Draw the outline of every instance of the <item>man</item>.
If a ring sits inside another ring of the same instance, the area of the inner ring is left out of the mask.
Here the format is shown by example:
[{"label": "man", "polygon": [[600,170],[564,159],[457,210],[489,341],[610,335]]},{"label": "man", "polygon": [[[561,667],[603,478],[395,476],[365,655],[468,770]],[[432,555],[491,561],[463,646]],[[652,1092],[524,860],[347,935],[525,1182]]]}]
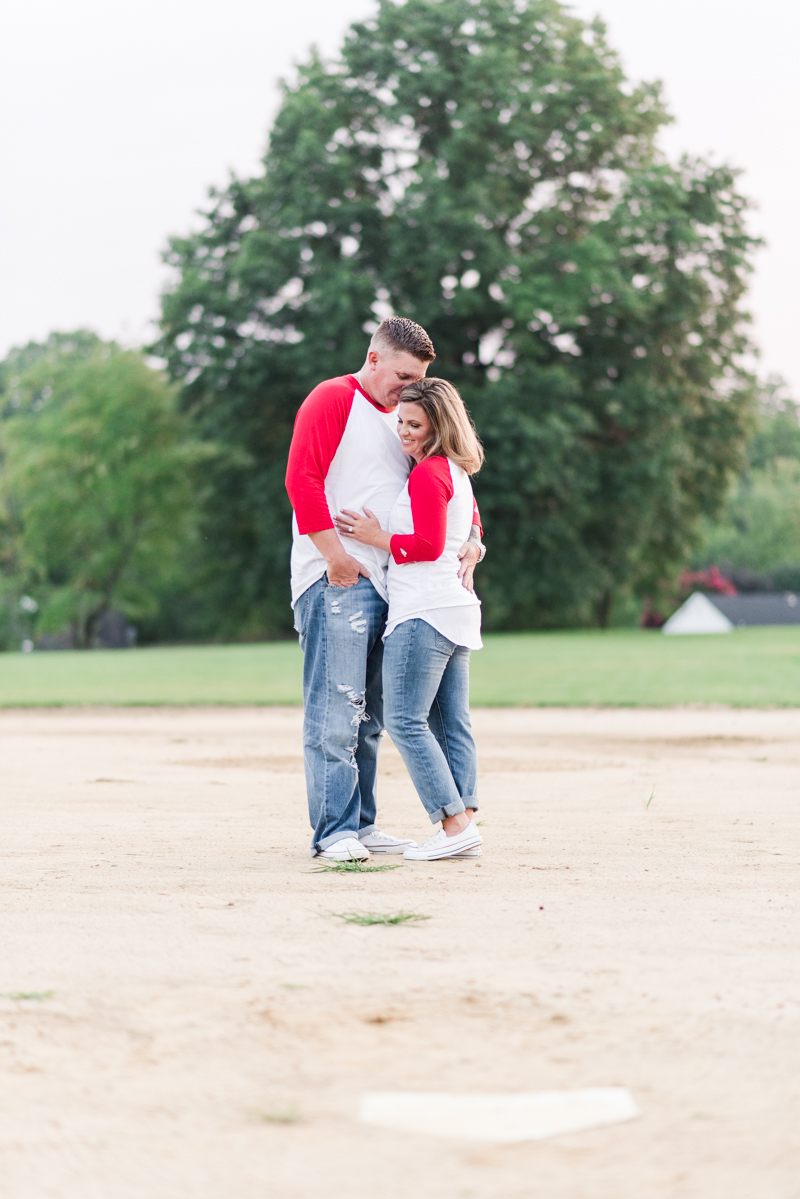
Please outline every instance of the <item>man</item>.
[{"label": "man", "polygon": [[[353,541],[347,550],[335,530],[332,514],[369,507],[386,528],[389,513],[406,483],[411,463],[400,447],[395,411],[404,387],[424,376],[435,355],[431,340],[423,328],[408,319],[393,317],[383,321],[374,335],[362,371],[319,383],[297,412],[285,483],[293,506],[292,605],[304,655],[304,754],[310,818],[313,829],[312,854],[335,860],[367,859],[370,852],[400,854],[414,842],[385,835],[376,826],[376,773],[383,719],[381,671],[383,651],[381,636],[388,607],[386,585],[388,554]],[[470,540],[462,550],[462,574],[470,575],[482,553],[478,517]]]}]

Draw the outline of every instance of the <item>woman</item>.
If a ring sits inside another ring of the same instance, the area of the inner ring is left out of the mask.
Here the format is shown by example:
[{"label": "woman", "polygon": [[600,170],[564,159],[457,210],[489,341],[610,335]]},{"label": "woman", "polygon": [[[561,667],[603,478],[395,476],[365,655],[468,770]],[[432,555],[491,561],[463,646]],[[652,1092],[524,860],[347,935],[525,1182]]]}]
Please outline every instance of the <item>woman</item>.
[{"label": "woman", "polygon": [[433,838],[404,852],[405,859],[422,860],[481,855],[481,836],[472,818],[477,808],[477,758],[469,717],[469,651],[480,648],[480,602],[472,589],[471,574],[460,583],[458,551],[468,538],[473,518],[473,498],[470,477],[483,463],[483,451],[458,391],[447,381],[430,377],[405,387],[398,407],[398,431],[403,449],[415,462],[407,484],[390,513],[387,532],[367,508],[364,515],[346,510],[336,519],[339,533],[390,552],[388,581],[389,601],[383,664],[384,714],[386,726],[403,759],[432,822],[443,825]]}]

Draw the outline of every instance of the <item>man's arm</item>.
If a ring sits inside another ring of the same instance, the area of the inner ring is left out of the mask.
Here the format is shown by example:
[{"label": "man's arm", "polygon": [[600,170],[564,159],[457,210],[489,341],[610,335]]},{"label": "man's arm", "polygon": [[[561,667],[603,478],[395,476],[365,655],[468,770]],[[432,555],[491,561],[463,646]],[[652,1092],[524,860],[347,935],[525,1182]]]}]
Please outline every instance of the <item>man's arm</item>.
[{"label": "man's arm", "polygon": [[307,535],[326,560],[328,581],[334,586],[349,587],[356,583],[360,573],[369,578],[369,572],[348,554],[334,529],[325,493],[325,479],[346,427],[353,401],[353,389],[343,381],[336,380],[322,384],[313,390],[301,407],[296,418],[287,468],[286,486],[296,516],[299,532]]},{"label": "man's arm", "polygon": [[467,542],[477,544],[480,552],[479,562],[480,560],[481,562],[486,552],[486,547],[482,542],[482,531],[480,525],[472,524],[470,534]]},{"label": "man's arm", "polygon": [[333,524],[325,493],[325,480],[346,428],[353,401],[353,388],[344,380],[331,380],[317,386],[304,401],[296,416],[287,465],[286,486],[301,536],[324,530],[333,530]]},{"label": "man's arm", "polygon": [[310,539],[326,560],[328,582],[335,587],[349,587],[357,583],[359,575],[369,578],[371,573],[346,551],[337,533],[332,529],[327,529],[309,534]]},{"label": "man's arm", "polygon": [[486,553],[486,547],[482,543],[482,524],[476,500],[473,495],[473,522],[468,540],[458,554],[461,564],[458,576],[462,581],[463,586],[470,591],[474,589],[473,584],[474,569],[478,562],[482,561]]}]

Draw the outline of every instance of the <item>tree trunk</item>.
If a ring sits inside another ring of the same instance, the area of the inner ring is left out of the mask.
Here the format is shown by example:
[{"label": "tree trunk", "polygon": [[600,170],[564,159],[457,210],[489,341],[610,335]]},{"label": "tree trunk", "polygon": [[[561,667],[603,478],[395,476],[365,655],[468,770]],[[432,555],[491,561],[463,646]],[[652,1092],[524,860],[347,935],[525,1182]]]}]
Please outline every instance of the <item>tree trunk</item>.
[{"label": "tree trunk", "polygon": [[82,635],[82,648],[88,649],[92,649],[95,634],[98,623],[109,607],[108,603],[104,603],[101,607],[88,614],[83,624]]},{"label": "tree trunk", "polygon": [[604,629],[608,627],[608,625],[613,597],[610,589],[606,589],[600,595],[596,604],[596,620],[599,628]]}]

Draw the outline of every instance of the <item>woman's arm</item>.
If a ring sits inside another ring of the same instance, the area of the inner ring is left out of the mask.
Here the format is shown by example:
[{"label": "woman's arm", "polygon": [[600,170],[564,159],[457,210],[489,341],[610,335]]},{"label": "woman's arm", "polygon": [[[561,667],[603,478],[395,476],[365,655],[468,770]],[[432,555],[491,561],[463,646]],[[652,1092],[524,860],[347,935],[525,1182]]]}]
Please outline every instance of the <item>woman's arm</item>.
[{"label": "woman's arm", "polygon": [[[437,560],[445,549],[447,530],[447,507],[453,496],[452,479],[448,460],[441,455],[423,460],[411,473],[408,484],[414,530],[413,534],[389,534],[381,529],[379,522],[369,510],[365,509],[366,517],[348,509],[335,518],[337,531],[342,535],[390,552],[398,564]],[[480,554],[480,524],[473,526],[469,541],[458,554],[461,561],[458,576],[466,590],[473,591],[473,571]],[[475,505],[473,519],[480,520]]]},{"label": "woman's arm", "polygon": [[395,561],[399,564],[437,560],[444,551],[447,532],[447,511],[449,502],[454,495],[449,463],[444,456],[435,456],[424,460],[414,468],[409,478],[408,486],[414,530],[413,534],[396,534],[392,536],[390,548]]},{"label": "woman's arm", "polygon": [[390,553],[391,534],[382,530],[378,519],[369,509],[364,508],[365,515],[344,508],[342,513],[334,518],[337,531],[341,536],[351,538],[363,544],[371,545]]},{"label": "woman's arm", "polygon": [[390,552],[398,564],[436,560],[444,550],[447,526],[447,506],[453,494],[449,464],[446,458],[439,456],[423,460],[411,473],[408,484],[414,529],[414,533],[406,535],[391,535],[383,530],[374,514],[365,508],[366,516],[346,509],[335,518],[337,531],[342,535]]}]

